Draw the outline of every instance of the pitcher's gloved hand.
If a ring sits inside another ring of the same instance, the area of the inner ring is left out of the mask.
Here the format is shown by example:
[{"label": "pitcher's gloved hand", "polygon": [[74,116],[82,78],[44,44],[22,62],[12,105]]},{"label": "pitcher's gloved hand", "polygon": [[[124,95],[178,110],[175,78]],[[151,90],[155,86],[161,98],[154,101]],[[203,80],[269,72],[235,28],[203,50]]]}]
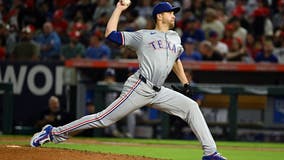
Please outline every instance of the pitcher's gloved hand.
[{"label": "pitcher's gloved hand", "polygon": [[171,85],[172,89],[190,98],[193,98],[193,93],[192,89],[190,85],[190,83],[185,83],[183,87],[179,86]]}]

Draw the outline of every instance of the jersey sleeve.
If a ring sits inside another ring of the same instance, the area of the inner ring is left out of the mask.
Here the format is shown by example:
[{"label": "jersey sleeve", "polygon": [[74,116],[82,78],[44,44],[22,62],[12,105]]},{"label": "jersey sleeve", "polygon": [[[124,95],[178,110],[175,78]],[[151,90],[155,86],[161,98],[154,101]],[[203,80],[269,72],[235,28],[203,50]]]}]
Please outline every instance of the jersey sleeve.
[{"label": "jersey sleeve", "polygon": [[139,46],[140,45],[143,38],[141,31],[137,31],[135,32],[121,32],[122,38],[122,45],[129,47],[135,50],[137,50]]}]

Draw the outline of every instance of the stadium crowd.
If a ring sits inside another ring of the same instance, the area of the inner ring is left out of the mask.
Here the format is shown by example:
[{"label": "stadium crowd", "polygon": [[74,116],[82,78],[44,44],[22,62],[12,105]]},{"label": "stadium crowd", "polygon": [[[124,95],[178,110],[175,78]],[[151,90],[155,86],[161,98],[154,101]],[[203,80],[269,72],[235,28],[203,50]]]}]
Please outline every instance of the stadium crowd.
[{"label": "stadium crowd", "polygon": [[[114,0],[0,0],[0,60],[8,59],[13,60],[64,60],[72,58],[107,59],[128,58],[126,59],[136,58],[136,55],[128,48],[121,48],[105,40],[104,35],[106,24],[115,4]],[[176,15],[176,25],[175,29],[180,35],[185,50],[181,57],[182,60],[204,61],[241,61],[247,63],[263,62],[280,63],[284,63],[284,0],[167,0],[175,6],[180,6],[183,10]],[[159,0],[147,0],[139,1],[132,0],[133,7],[124,12],[119,24],[119,30],[134,31],[144,28],[153,29],[152,8]]]}]

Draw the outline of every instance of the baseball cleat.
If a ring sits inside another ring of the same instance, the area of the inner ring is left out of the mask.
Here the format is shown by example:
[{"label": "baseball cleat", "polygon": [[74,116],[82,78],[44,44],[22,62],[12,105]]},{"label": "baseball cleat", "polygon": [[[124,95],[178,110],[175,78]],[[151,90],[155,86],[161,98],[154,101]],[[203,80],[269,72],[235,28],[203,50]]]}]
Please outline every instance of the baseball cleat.
[{"label": "baseball cleat", "polygon": [[203,156],[202,160],[227,160],[227,158],[226,158],[222,156],[220,156],[222,155],[217,152],[214,153],[214,154],[207,156]]},{"label": "baseball cleat", "polygon": [[53,138],[52,137],[51,132],[53,127],[50,125],[45,125],[41,131],[34,134],[32,138],[31,137],[30,145],[33,147],[39,147],[44,144],[48,142],[52,141]]}]

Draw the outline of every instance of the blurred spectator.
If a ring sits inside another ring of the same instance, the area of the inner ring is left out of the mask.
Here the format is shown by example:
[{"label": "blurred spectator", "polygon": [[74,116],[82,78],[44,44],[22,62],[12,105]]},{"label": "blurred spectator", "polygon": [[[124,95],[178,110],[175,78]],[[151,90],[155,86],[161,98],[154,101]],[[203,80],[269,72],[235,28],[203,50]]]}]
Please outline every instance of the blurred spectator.
[{"label": "blurred spectator", "polygon": [[138,1],[138,3],[136,7],[135,7],[138,11],[140,16],[146,17],[147,18],[152,17],[152,5],[151,0],[145,0],[141,1]]},{"label": "blurred spectator", "polygon": [[273,42],[275,46],[275,48],[277,48],[281,46],[282,44],[283,39],[284,41],[284,32],[280,29],[277,30],[276,29],[273,37]]},{"label": "blurred spectator", "polygon": [[80,12],[82,14],[82,18],[83,22],[93,21],[92,20],[92,16],[89,16],[93,14],[93,10],[94,11],[96,6],[94,4],[91,0],[81,0],[77,2],[76,9],[76,13]]},{"label": "blurred spectator", "polygon": [[53,27],[55,32],[58,34],[61,40],[62,44],[66,44],[67,42],[68,37],[67,32],[68,26],[68,22],[64,17],[64,13],[63,9],[59,9],[55,11],[53,15],[52,24]]},{"label": "blurred spectator", "polygon": [[14,25],[7,25],[6,28],[7,26],[8,33],[6,41],[6,52],[7,56],[10,56],[12,52],[12,51],[16,44],[18,39],[18,28]]},{"label": "blurred spectator", "polygon": [[[65,18],[69,21],[73,21],[77,10],[77,1],[79,0],[63,0],[62,2],[64,1],[73,1],[71,2],[65,2],[69,4],[66,5],[66,4],[62,7],[58,7],[58,9],[64,9],[64,14]],[[61,2],[61,1],[62,0],[54,0],[57,1]]]},{"label": "blurred spectator", "polygon": [[184,49],[184,52],[181,54],[180,59],[183,61],[191,60],[192,61],[201,61],[202,59],[202,58],[201,54],[197,51],[196,50],[196,44],[197,44],[195,40],[189,37],[184,43],[183,45]]},{"label": "blurred spectator", "polygon": [[265,62],[278,63],[278,59],[273,53],[274,47],[272,42],[271,41],[267,41],[265,42],[264,43],[264,48],[262,52],[259,52],[256,56],[255,61],[258,62]]},{"label": "blurred spectator", "polygon": [[284,27],[284,0],[278,0],[278,4],[277,2],[278,6],[277,4],[278,13],[274,14],[272,18],[273,26],[274,30],[281,28],[283,25]]},{"label": "blurred spectator", "polygon": [[232,13],[236,7],[236,5],[237,5],[235,0],[226,0],[224,5],[225,9],[225,14],[229,16],[230,16],[234,15]]},{"label": "blurred spectator", "polygon": [[142,29],[140,28],[145,28],[147,24],[147,19],[145,17],[141,16],[137,10],[133,10],[133,12],[131,12],[132,14],[136,13],[138,14],[135,14],[134,19],[135,17],[134,22],[134,26],[136,26],[136,29],[134,30]]},{"label": "blurred spectator", "polygon": [[6,56],[6,52],[5,45],[4,47],[1,43],[0,45],[0,60],[5,60]]},{"label": "blurred spectator", "polygon": [[227,22],[229,18],[226,14],[224,8],[223,4],[219,2],[216,3],[214,8],[216,9],[216,13],[217,19],[221,22],[223,23],[221,24],[225,25]]},{"label": "blurred spectator", "polygon": [[186,9],[182,10],[182,16],[180,20],[176,22],[176,27],[182,30],[183,31],[185,31],[185,21],[193,17],[194,17],[194,16],[190,9]]},{"label": "blurred spectator", "polygon": [[19,14],[22,8],[22,2],[19,0],[14,0],[13,3],[12,7],[10,9],[6,15],[5,14],[4,20],[6,23],[14,26],[17,28],[19,28],[19,22],[18,20],[20,19],[18,19],[20,15]]},{"label": "blurred spectator", "polygon": [[54,9],[55,8],[56,8],[60,9],[61,7],[61,9],[69,5],[76,3],[76,2],[80,0],[53,0]]},{"label": "blurred spectator", "polygon": [[49,13],[50,17],[49,15],[50,18],[48,20],[50,21],[52,19],[53,13],[57,8],[54,6],[54,0],[50,1],[46,0],[37,0],[36,3],[37,7],[38,6],[44,3],[48,6],[48,11],[50,14]]},{"label": "blurred spectator", "polygon": [[282,31],[275,34],[279,34],[275,36],[275,39],[277,39],[278,44],[276,48],[274,50],[274,55],[278,57],[279,63],[284,63],[284,32]]},{"label": "blurred spectator", "polygon": [[[105,71],[104,75],[103,80],[98,82],[99,85],[113,85],[117,84],[116,79],[116,71],[112,68],[107,68]],[[106,105],[108,105],[113,102],[113,100],[117,98],[119,93],[115,92],[113,92],[109,94],[105,97],[106,99]]]},{"label": "blurred spectator", "polygon": [[216,0],[205,0],[204,3],[204,7],[207,8],[214,8],[214,7],[216,4]]},{"label": "blurred spectator", "polygon": [[36,28],[41,28],[44,24],[45,22],[50,21],[51,21],[53,17],[53,13],[51,7],[49,3],[45,1],[44,1],[40,3],[39,4],[38,9],[37,9],[36,20],[34,24]]},{"label": "blurred spectator", "polygon": [[234,37],[233,35],[234,33],[234,26],[231,24],[227,24],[225,27],[224,36],[221,41],[227,45],[227,46],[229,50],[232,46],[232,41]]},{"label": "blurred spectator", "polygon": [[[191,4],[192,0],[183,0],[182,3],[182,10],[190,9]],[[182,13],[182,15],[183,15],[183,14]]]},{"label": "blurred spectator", "polygon": [[259,40],[258,42],[254,37],[252,33],[248,33],[246,40],[246,50],[249,56],[254,60],[258,52],[260,52],[262,48],[262,46]]},{"label": "blurred spectator", "polygon": [[211,43],[214,49],[215,50],[221,54],[223,56],[225,56],[228,52],[228,48],[227,44],[224,43],[220,41],[218,37],[218,33],[216,31],[212,30],[210,32],[209,30],[208,39]]},{"label": "blurred spectator", "polygon": [[80,40],[79,40],[84,46],[88,46],[89,45],[90,37],[92,36],[91,32],[88,28],[88,25],[86,23],[82,22],[78,21],[80,22],[74,22],[76,23],[72,24],[71,30],[75,31],[79,31],[80,33]]},{"label": "blurred spectator", "polygon": [[41,59],[44,60],[59,60],[60,56],[60,53],[61,41],[58,35],[53,29],[52,23],[48,22],[45,22],[43,26],[43,33],[39,35],[36,40],[40,45],[40,51]]},{"label": "blurred spectator", "polygon": [[81,32],[87,30],[87,25],[83,22],[77,21],[79,22],[76,22],[73,24],[71,29],[73,30],[77,30]]},{"label": "blurred spectator", "polygon": [[23,3],[20,10],[18,19],[19,23],[19,29],[21,29],[25,27],[25,25],[29,24],[33,24],[33,26],[39,27],[42,25],[37,26],[36,23],[39,23],[36,21],[41,21],[39,15],[39,7],[36,6],[36,0],[22,0],[23,2]]},{"label": "blurred spectator", "polygon": [[13,51],[12,52],[12,58],[16,60],[32,60],[34,61],[39,59],[40,50],[39,45],[34,42],[33,40],[35,29],[33,25],[27,25],[26,27],[22,29],[21,38],[20,42],[16,44]]},{"label": "blurred spectator", "polygon": [[244,58],[248,55],[247,54],[245,48],[244,46],[243,48],[243,44],[240,38],[233,38],[232,45],[229,51],[225,56],[226,60],[231,61],[246,61],[244,60],[250,61],[247,59]]},{"label": "blurred spectator", "polygon": [[240,19],[238,17],[234,17],[230,20],[230,24],[234,25],[233,26],[234,34],[233,32],[233,37],[238,38],[240,38],[242,43],[245,44],[247,35],[247,30],[241,26]]},{"label": "blurred spectator", "polygon": [[186,41],[185,40],[189,37],[199,42],[200,42],[204,40],[205,40],[205,32],[203,30],[199,28],[198,24],[198,20],[197,19],[193,17],[190,17],[183,22],[184,31],[181,38],[182,43]]},{"label": "blurred spectator", "polygon": [[257,2],[259,0],[247,0],[245,7],[246,11],[248,15],[251,15],[256,8],[258,7]]},{"label": "blurred spectator", "polygon": [[17,41],[18,36],[16,27],[15,26],[11,26],[8,24],[5,25],[6,30],[5,28],[5,33],[4,33],[6,37],[2,39],[4,41],[1,43],[5,46],[2,46],[3,48],[2,52],[3,50],[5,54],[6,59],[7,58],[10,58],[11,54],[11,52]]},{"label": "blurred spectator", "polygon": [[[124,29],[128,31],[132,31],[132,29],[128,27],[129,23],[129,21],[126,16],[127,15],[122,15],[119,20],[120,21],[120,25],[118,26],[118,30],[124,30]],[[130,12],[125,12],[128,13]]]},{"label": "blurred spectator", "polygon": [[5,11],[5,8],[2,0],[0,0],[0,23],[3,23],[3,15]]},{"label": "blurred spectator", "polygon": [[57,97],[53,96],[51,96],[48,101],[48,107],[41,115],[38,121],[36,122],[35,126],[38,130],[47,124],[49,124],[53,126],[61,126],[64,124],[68,123],[73,120],[72,116],[68,113],[64,111],[63,110],[60,105],[59,99]]},{"label": "blurred spectator", "polygon": [[219,20],[217,18],[217,14],[215,9],[211,8],[207,8],[205,11],[205,14],[204,19],[202,23],[202,28],[205,32],[208,37],[208,33],[212,30],[216,31],[218,34],[218,38],[221,39],[223,37],[224,27],[223,23]]},{"label": "blurred spectator", "polygon": [[1,23],[0,24],[0,59],[3,59],[1,60],[5,59],[6,55],[6,47],[5,49],[6,43],[6,38],[8,34],[7,28],[6,28],[5,24]]},{"label": "blurred spectator", "polygon": [[128,22],[127,26],[123,30],[131,31],[138,30],[141,28],[145,28],[145,27],[147,23],[146,18],[142,16],[140,16],[138,11],[137,9],[133,9],[126,13],[126,18]]},{"label": "blurred spectator", "polygon": [[270,15],[270,11],[268,7],[264,2],[263,0],[258,0],[257,3],[258,6],[257,7],[252,13],[251,15],[253,18],[252,25],[254,36],[257,38],[255,39],[259,39],[263,40],[265,36],[266,37],[270,37],[273,36],[273,28],[271,20],[267,17]]},{"label": "blurred spectator", "polygon": [[[72,19],[73,21],[78,22],[84,22],[84,16],[82,10],[76,10]],[[77,5],[76,6],[77,8]]]},{"label": "blurred spectator", "polygon": [[95,103],[89,102],[87,102],[86,105],[86,115],[94,114],[96,110],[96,108],[94,104]]},{"label": "blurred spectator", "polygon": [[81,34],[79,31],[71,31],[69,34],[70,41],[69,44],[64,45],[61,49],[61,60],[64,60],[74,58],[79,58],[83,57],[85,52],[85,48],[79,41]]},{"label": "blurred spectator", "polygon": [[248,31],[251,31],[251,24],[249,22],[247,15],[247,10],[245,4],[246,6],[247,1],[245,0],[239,0],[235,2],[237,3],[235,8],[231,11],[231,15],[233,15],[230,17],[237,17],[239,19],[240,23],[240,25]]},{"label": "blurred spectator", "polygon": [[192,0],[192,1],[190,9],[195,17],[201,21],[202,21],[204,17],[204,13],[205,9],[206,9],[204,4],[203,1],[204,0]]},{"label": "blurred spectator", "polygon": [[222,61],[223,59],[222,55],[219,52],[215,51],[211,43],[212,42],[206,41],[204,41],[199,44],[199,52],[200,52],[202,56],[202,60],[205,61]]},{"label": "blurred spectator", "polygon": [[86,52],[85,54],[86,58],[97,59],[109,59],[111,58],[111,54],[110,49],[108,46],[103,43],[103,36],[101,32],[97,31],[96,31],[90,39],[90,43],[88,49],[87,47]]},{"label": "blurred spectator", "polygon": [[92,29],[94,30],[98,30],[104,32],[109,18],[109,14],[108,16],[107,12],[103,12],[98,18],[96,22],[95,24],[94,22]]},{"label": "blurred spectator", "polygon": [[100,16],[104,13],[106,13],[106,16],[109,17],[110,17],[110,15],[112,12],[114,8],[113,4],[109,2],[111,1],[109,0],[97,0],[96,7],[93,14],[93,22],[96,23],[97,23],[98,20]]}]

